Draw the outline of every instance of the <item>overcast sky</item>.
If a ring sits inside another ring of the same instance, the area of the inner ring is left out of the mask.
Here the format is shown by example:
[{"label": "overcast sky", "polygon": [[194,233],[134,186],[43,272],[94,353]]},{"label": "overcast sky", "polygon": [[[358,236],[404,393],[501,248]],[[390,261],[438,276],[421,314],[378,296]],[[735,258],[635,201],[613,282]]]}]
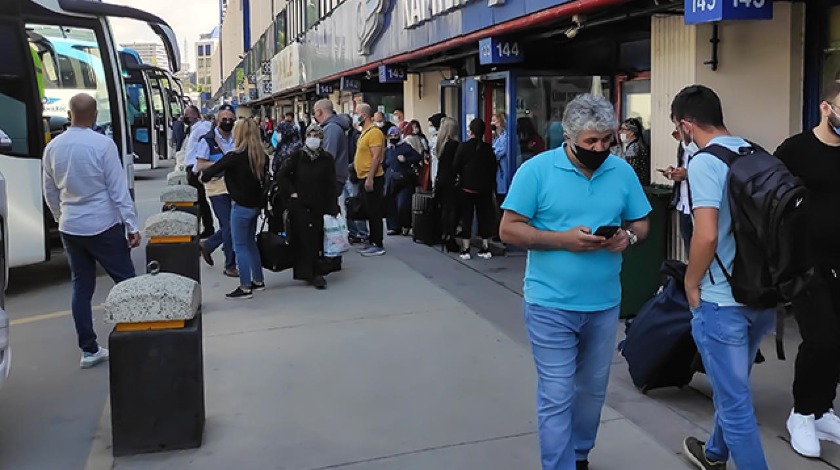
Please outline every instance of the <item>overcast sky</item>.
[{"label": "overcast sky", "polygon": [[[160,17],[174,29],[178,42],[183,62],[189,62],[191,68],[195,70],[194,50],[194,44],[198,39],[200,34],[209,33],[218,23],[219,13],[217,0],[109,0],[110,3],[127,5],[144,10]],[[118,43],[160,41],[148,26],[144,23],[137,21],[117,19],[110,20]],[[184,39],[188,42],[187,51],[184,51]]]}]

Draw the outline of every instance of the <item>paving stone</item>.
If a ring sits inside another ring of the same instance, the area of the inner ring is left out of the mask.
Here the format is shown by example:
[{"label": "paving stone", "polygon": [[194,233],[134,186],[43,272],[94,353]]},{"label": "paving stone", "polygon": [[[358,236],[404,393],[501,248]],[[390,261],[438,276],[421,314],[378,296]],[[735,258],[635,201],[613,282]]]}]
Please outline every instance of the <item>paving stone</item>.
[{"label": "paving stone", "polygon": [[167,185],[187,185],[187,175],[185,171],[174,171],[167,174]]},{"label": "paving stone", "polygon": [[197,236],[198,219],[195,215],[181,211],[167,211],[150,216],[146,221],[143,234],[148,237]]},{"label": "paving stone", "polygon": [[142,275],[122,282],[114,286],[107,297],[105,304],[105,321],[109,323],[137,323],[170,320],[188,320],[193,318],[199,310],[201,302],[201,292],[200,285],[192,279],[172,273],[158,273]]},{"label": "paving stone", "polygon": [[180,185],[172,185],[165,187],[160,196],[160,201],[164,203],[181,202],[196,202],[198,199],[197,189],[191,186],[182,184]]}]

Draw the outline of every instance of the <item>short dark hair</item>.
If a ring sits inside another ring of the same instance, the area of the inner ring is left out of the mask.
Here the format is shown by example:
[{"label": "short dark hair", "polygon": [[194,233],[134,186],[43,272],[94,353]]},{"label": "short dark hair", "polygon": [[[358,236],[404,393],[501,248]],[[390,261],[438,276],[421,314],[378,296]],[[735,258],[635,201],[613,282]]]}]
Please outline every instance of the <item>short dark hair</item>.
[{"label": "short dark hair", "polygon": [[485,122],[480,118],[475,118],[470,122],[468,127],[475,137],[480,138],[482,137],[485,131],[486,127]]},{"label": "short dark hair", "polygon": [[708,87],[701,85],[692,85],[681,90],[676,96],[672,102],[671,107],[671,118],[676,121],[689,120],[701,126],[709,126],[719,128],[724,128],[724,123],[722,107],[720,99],[716,93]]},{"label": "short dark hair", "polygon": [[399,112],[403,113],[404,115],[404,110],[402,108],[398,107],[397,106],[394,110],[394,113]]},{"label": "short dark hair", "polygon": [[840,82],[836,81],[832,81],[824,87],[821,98],[823,102],[824,101],[831,103],[840,95]]},{"label": "short dark hair", "polygon": [[285,112],[285,117],[295,118],[294,117],[294,113],[292,112],[287,112],[286,114]]}]

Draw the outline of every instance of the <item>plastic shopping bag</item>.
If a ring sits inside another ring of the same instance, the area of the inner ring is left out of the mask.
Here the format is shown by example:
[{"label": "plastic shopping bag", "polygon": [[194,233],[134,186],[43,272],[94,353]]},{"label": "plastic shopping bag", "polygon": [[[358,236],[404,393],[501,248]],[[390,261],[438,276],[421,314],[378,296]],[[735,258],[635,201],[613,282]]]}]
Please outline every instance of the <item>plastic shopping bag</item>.
[{"label": "plastic shopping bag", "polygon": [[336,257],[342,255],[350,250],[350,244],[348,238],[348,230],[346,222],[343,216],[339,215],[335,216],[325,214],[323,217],[324,223],[324,244],[323,249],[325,257]]}]

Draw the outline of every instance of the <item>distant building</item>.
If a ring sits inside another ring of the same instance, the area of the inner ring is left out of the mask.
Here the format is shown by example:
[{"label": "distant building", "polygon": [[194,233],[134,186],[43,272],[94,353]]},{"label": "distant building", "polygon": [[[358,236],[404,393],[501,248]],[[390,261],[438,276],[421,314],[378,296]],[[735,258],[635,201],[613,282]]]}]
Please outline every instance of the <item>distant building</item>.
[{"label": "distant building", "polygon": [[166,52],[162,44],[143,42],[133,43],[121,44],[121,47],[132,49],[138,52],[143,63],[153,65],[169,71],[169,64]]},{"label": "distant building", "polygon": [[214,72],[218,74],[217,68],[213,66],[213,62],[212,58],[218,47],[220,28],[216,27],[209,33],[200,35],[199,39],[196,43],[195,50],[196,66],[195,83],[202,86],[208,91],[210,90],[213,82]]}]

